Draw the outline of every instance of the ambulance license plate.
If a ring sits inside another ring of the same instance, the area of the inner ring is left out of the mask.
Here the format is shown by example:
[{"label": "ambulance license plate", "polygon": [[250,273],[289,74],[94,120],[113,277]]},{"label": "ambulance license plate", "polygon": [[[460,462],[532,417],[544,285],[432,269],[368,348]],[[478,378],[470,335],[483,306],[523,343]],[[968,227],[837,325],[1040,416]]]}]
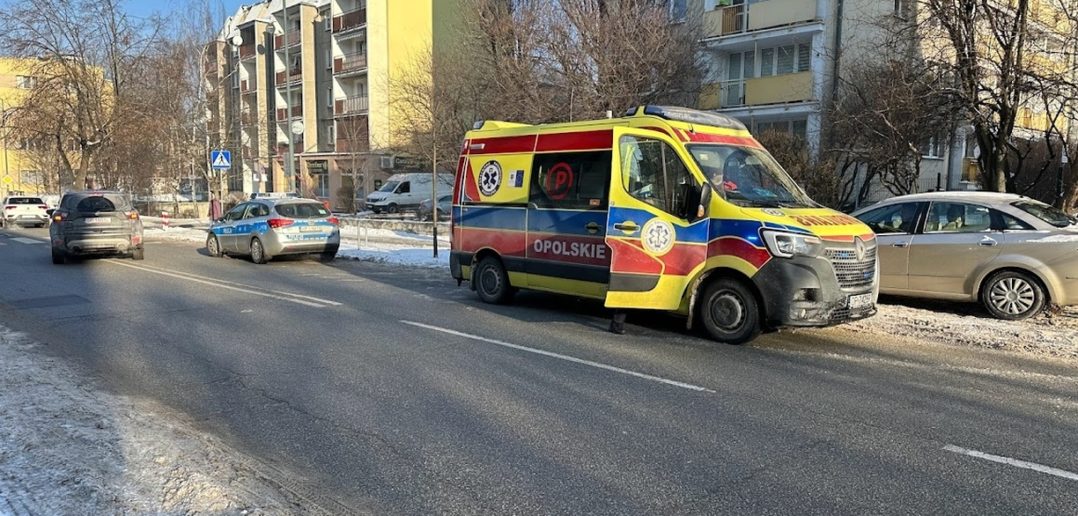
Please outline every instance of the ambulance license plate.
[{"label": "ambulance license plate", "polygon": [[873,297],[871,293],[849,296],[847,302],[847,307],[852,310],[862,309],[873,306]]}]

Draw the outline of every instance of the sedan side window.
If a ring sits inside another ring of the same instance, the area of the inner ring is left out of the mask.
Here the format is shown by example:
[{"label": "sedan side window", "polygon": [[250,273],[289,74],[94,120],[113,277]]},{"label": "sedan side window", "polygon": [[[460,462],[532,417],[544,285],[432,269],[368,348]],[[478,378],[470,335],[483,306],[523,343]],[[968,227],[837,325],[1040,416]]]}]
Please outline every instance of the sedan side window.
[{"label": "sedan side window", "polygon": [[247,204],[241,204],[228,211],[224,217],[224,221],[233,221],[241,219],[243,214],[247,207]]},{"label": "sedan side window", "polygon": [[861,215],[859,219],[867,225],[877,234],[908,234],[913,233],[919,207],[918,203],[900,203],[871,210]]},{"label": "sedan side window", "polygon": [[944,233],[972,233],[987,232],[992,230],[990,210],[986,207],[961,203],[938,202],[940,203],[932,203],[925,225],[925,232]]}]

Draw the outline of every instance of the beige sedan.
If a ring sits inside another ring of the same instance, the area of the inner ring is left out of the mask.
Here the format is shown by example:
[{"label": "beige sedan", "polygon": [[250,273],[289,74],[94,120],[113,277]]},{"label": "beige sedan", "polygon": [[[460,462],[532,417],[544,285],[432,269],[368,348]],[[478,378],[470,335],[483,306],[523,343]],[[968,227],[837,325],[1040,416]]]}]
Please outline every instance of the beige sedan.
[{"label": "beige sedan", "polygon": [[1078,222],[1056,208],[1019,195],[982,192],[934,192],[895,197],[853,213],[879,235],[880,291],[884,294],[962,301],[981,302],[993,316],[1003,319],[1023,319],[1036,314],[1049,304],[1078,305]]}]

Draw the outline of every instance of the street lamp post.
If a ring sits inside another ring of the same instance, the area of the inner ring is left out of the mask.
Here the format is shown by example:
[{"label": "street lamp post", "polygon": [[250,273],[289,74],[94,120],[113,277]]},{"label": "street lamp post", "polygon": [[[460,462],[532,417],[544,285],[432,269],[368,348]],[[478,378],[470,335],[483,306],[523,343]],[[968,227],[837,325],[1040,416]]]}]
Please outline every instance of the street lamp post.
[{"label": "street lamp post", "polygon": [[1064,181],[1065,170],[1069,161],[1068,159],[1067,150],[1064,145],[1061,155],[1060,165],[1057,176],[1057,202],[1062,209],[1063,205],[1065,192]]}]

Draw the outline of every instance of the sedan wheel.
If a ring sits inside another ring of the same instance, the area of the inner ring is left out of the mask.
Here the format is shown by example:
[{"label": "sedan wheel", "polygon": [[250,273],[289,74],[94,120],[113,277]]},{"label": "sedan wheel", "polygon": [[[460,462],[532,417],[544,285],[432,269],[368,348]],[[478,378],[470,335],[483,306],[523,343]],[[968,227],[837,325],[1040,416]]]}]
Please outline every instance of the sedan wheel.
[{"label": "sedan wheel", "polygon": [[992,276],[986,283],[982,293],[982,302],[990,313],[995,317],[1008,320],[1016,320],[1028,318],[1041,311],[1046,301],[1044,292],[1039,283],[1026,274],[1012,271],[1007,271]]}]

